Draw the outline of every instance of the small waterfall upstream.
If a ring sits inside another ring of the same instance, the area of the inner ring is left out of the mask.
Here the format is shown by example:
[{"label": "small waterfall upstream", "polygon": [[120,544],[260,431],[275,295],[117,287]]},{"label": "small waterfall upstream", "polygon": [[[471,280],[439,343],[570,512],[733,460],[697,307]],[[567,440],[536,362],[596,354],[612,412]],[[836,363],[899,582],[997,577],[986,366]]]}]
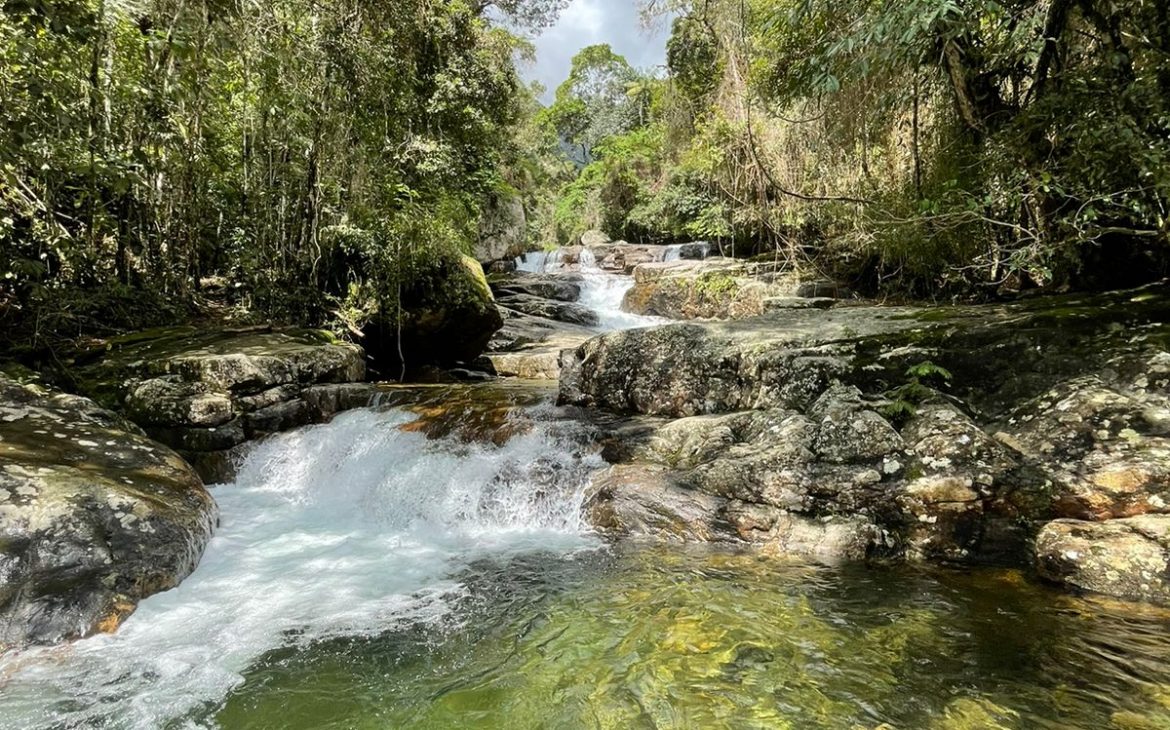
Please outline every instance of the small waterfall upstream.
[{"label": "small waterfall upstream", "polygon": [[405,429],[416,417],[404,410],[368,409],[342,414],[331,423],[276,436],[258,444],[244,462],[235,483],[214,489],[223,520],[198,569],[176,589],[146,599],[116,634],[98,636],[69,645],[0,657],[0,685],[5,702],[0,727],[29,729],[43,727],[148,729],[197,725],[176,723],[218,702],[242,682],[242,672],[267,653],[289,646],[304,647],[322,639],[373,635],[421,624],[440,634],[449,628],[451,606],[466,590],[455,576],[473,562],[538,551],[568,555],[597,546],[580,514],[587,477],[602,463],[569,435],[577,427],[559,418],[551,405],[524,408],[529,429],[500,446],[448,437],[433,440]]},{"label": "small waterfall upstream", "polygon": [[[578,303],[596,312],[599,320],[596,330],[603,332],[650,326],[664,323],[664,319],[625,312],[622,307],[623,300],[635,282],[632,276],[607,272],[598,265],[595,254],[589,248],[581,248],[577,264],[577,270],[581,279],[581,293]],[[565,253],[562,248],[551,251],[530,252],[516,259],[517,270],[528,273],[547,274],[573,271],[565,261]]]}]

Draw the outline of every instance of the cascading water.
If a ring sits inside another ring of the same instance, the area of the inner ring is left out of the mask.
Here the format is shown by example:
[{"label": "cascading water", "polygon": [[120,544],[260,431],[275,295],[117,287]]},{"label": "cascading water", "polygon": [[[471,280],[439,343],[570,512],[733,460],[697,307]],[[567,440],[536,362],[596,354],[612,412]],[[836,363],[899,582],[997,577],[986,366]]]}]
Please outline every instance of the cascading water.
[{"label": "cascading water", "polygon": [[[578,303],[596,312],[599,319],[595,329],[603,332],[649,326],[664,323],[663,319],[629,313],[623,310],[622,303],[626,294],[635,284],[633,277],[606,272],[598,266],[595,254],[589,248],[582,248],[579,255],[577,268],[580,276],[581,294]],[[569,269],[566,263],[563,248],[547,252],[529,252],[516,259],[517,270],[530,273],[547,274]]]},{"label": "cascading water", "polygon": [[245,460],[236,483],[215,489],[223,520],[198,569],[176,589],[148,598],[116,634],[99,636],[59,648],[29,651],[0,658],[0,685],[4,699],[0,727],[156,728],[175,725],[220,701],[242,682],[242,673],[267,652],[340,636],[370,636],[416,624],[442,627],[465,588],[455,577],[473,562],[536,551],[568,555],[597,546],[582,520],[581,506],[588,475],[602,464],[599,457],[583,452],[550,405],[527,409],[530,427],[501,446],[445,438],[434,440],[402,429],[416,419],[406,411],[368,409],[339,415],[332,423],[283,434],[260,443]]},{"label": "cascading water", "polygon": [[673,244],[665,247],[663,257],[663,262],[674,262],[682,260],[682,255],[685,249],[689,249],[689,258],[701,260],[705,259],[709,256],[711,249],[710,243],[706,242],[695,242],[684,244]]}]

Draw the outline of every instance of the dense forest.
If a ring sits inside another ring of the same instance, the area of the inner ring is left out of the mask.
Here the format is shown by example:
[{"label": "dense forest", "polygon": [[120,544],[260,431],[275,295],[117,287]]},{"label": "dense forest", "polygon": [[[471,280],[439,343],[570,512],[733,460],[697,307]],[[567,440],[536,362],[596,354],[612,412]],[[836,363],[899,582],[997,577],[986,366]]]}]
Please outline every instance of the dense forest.
[{"label": "dense forest", "polygon": [[564,0],[324,0],[4,0],[0,26],[0,333],[8,346],[37,347],[49,337],[189,319],[211,300],[263,317],[357,331],[374,310],[401,304],[402,291],[475,247],[493,213],[510,200],[525,208],[519,248],[563,246],[596,227],[616,238],[646,242],[713,241],[729,256],[764,256],[849,280],[862,291],[921,296],[1122,285],[1160,278],[1170,257],[1170,9],[1156,0],[835,0],[654,0],[643,8],[649,22],[672,22],[665,69],[636,69],[605,45],[584,49],[547,108],[516,72],[531,48],[524,38],[555,20]]},{"label": "dense forest", "polygon": [[583,51],[547,115],[550,124],[585,151],[588,165],[564,190],[552,216],[561,239],[595,225],[624,238],[667,241],[709,239],[736,253],[769,253],[794,266],[816,266],[879,289],[929,296],[944,290],[1117,285],[1156,278],[1165,272],[1170,186],[1170,10],[1161,2],[922,0],[903,2],[791,0],[711,0],[684,4],[654,3],[649,12],[679,11],[668,46],[668,73],[665,79],[638,73],[603,47]]}]

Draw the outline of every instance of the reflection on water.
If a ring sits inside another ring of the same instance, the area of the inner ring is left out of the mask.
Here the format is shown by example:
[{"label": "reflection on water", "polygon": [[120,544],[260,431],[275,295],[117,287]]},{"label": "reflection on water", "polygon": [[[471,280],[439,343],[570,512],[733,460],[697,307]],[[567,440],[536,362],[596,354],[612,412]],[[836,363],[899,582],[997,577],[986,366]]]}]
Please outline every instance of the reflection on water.
[{"label": "reflection on water", "polygon": [[1026,583],[1015,573],[834,568],[783,563],[735,552],[642,546],[558,557],[550,554],[483,560],[466,567],[464,597],[442,624],[367,637],[322,642],[306,649],[273,652],[257,663],[214,717],[223,728],[721,728],[1170,728],[1170,618],[1167,613],[1068,597]]}]

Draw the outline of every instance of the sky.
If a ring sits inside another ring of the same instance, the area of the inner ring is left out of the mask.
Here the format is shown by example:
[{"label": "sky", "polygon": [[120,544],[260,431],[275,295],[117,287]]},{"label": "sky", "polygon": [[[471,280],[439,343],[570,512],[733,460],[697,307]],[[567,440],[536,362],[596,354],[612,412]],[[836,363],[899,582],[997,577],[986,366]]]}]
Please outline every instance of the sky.
[{"label": "sky", "polygon": [[633,67],[640,69],[648,69],[665,64],[665,46],[669,31],[669,23],[660,21],[651,29],[644,28],[640,20],[637,0],[572,0],[571,4],[563,11],[556,25],[548,29],[535,39],[536,63],[521,63],[521,73],[527,80],[540,82],[546,90],[542,100],[551,104],[556,87],[568,76],[572,57],[583,47],[600,43],[609,43],[617,54],[624,55]]}]

